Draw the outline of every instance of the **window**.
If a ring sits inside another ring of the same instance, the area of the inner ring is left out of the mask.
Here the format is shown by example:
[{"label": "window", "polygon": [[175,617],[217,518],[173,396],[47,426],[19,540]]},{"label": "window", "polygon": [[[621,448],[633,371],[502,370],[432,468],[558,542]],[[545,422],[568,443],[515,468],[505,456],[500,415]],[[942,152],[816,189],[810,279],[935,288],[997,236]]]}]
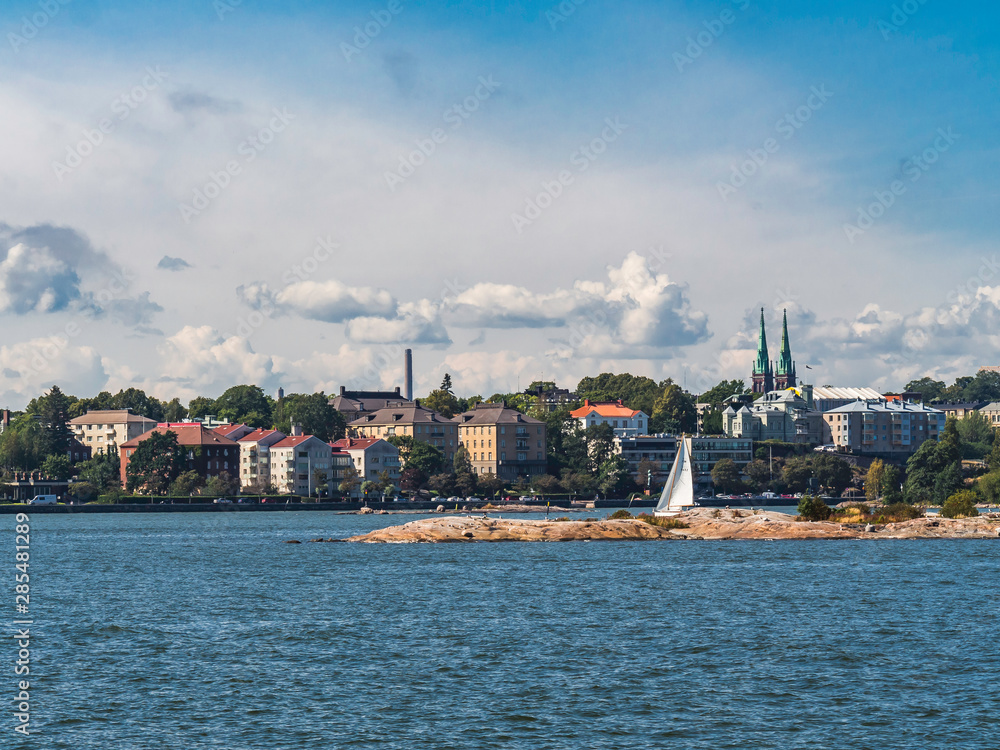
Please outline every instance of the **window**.
[{"label": "window", "polygon": [[505,452],[501,452],[500,455],[500,460],[502,461],[506,460],[506,456]]}]

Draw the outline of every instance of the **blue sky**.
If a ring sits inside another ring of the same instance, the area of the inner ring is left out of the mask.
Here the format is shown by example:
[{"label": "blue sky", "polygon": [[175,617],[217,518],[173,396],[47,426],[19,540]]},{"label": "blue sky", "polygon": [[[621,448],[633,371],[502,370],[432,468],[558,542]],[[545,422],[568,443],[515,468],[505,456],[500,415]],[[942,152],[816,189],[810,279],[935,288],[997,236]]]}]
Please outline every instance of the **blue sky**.
[{"label": "blue sky", "polygon": [[[541,376],[572,386],[580,376],[608,370],[676,378],[694,389],[749,372],[757,309],[765,306],[775,342],[781,309],[788,308],[794,356],[822,383],[896,388],[925,373],[947,379],[996,361],[1000,260],[996,261],[997,10],[934,2],[768,3],[747,0],[689,3],[313,3],[241,2],[120,3],[74,0],[66,4],[0,3],[0,106],[5,113],[0,146],[0,311],[0,405],[17,407],[54,382],[79,395],[136,385],[164,397],[215,394],[236,381],[295,390],[398,384],[401,346],[415,348],[419,391],[431,389],[448,370],[461,392],[489,394]],[[104,119],[109,130],[75,168],[60,168]],[[195,195],[221,174],[225,184],[203,209],[194,209]],[[356,27],[379,32],[354,51]],[[45,19],[33,37],[23,20]]]}]

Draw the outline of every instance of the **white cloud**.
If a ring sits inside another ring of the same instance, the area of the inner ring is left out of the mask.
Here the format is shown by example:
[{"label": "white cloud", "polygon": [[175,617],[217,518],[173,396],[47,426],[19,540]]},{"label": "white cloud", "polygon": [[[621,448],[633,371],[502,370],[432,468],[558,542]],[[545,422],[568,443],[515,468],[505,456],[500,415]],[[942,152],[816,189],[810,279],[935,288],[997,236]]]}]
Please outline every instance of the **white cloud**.
[{"label": "white cloud", "polygon": [[392,295],[385,290],[368,287],[354,287],[335,280],[329,280],[323,282],[305,281],[289,285],[275,295],[275,300],[279,306],[309,319],[336,323],[367,315],[391,316],[396,312],[396,303]]},{"label": "white cloud", "polygon": [[32,312],[52,312],[64,309],[74,300],[80,297],[80,278],[69,264],[53,255],[47,248],[31,248],[20,242],[6,251],[6,256],[0,264],[0,312],[12,312],[23,315]]},{"label": "white cloud", "polygon": [[389,344],[394,343],[441,345],[451,344],[451,340],[441,320],[438,308],[431,301],[424,300],[414,303],[408,303],[400,305],[397,318],[391,319],[376,317],[359,317],[347,322],[346,335],[350,341],[360,343]]},{"label": "white cloud", "polygon": [[0,347],[0,403],[15,408],[19,408],[48,389],[55,383],[68,392],[82,392],[94,395],[103,388],[108,380],[108,373],[100,355],[92,346],[77,346],[68,336],[51,336]]}]

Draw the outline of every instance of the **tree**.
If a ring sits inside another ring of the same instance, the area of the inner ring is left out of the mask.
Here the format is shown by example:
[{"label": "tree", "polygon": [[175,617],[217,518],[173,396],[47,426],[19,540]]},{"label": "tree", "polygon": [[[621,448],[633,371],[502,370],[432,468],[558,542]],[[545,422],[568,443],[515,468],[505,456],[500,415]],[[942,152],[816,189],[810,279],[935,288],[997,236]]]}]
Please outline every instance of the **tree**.
[{"label": "tree", "polygon": [[1000,470],[1000,430],[994,434],[994,439],[991,451],[987,457],[986,460],[990,470],[995,471]]},{"label": "tree", "polygon": [[581,400],[588,399],[593,402],[621,400],[626,407],[642,411],[648,415],[653,415],[655,402],[669,380],[659,384],[648,377],[634,376],[628,373],[616,374],[602,373],[595,377],[585,377],[577,384],[576,393]]},{"label": "tree", "polygon": [[493,498],[504,489],[504,482],[491,472],[485,475],[480,475],[478,481],[479,487],[479,491],[485,498]]},{"label": "tree", "polygon": [[228,388],[214,403],[217,417],[224,418],[235,424],[239,423],[258,428],[270,428],[273,423],[272,414],[273,402],[257,385],[239,385]]},{"label": "tree", "polygon": [[450,419],[460,412],[460,404],[458,399],[454,395],[443,389],[439,389],[431,392],[428,396],[421,400],[421,406],[423,406],[437,412]]},{"label": "tree", "polygon": [[749,478],[750,482],[756,491],[760,492],[768,487],[772,478],[769,462],[761,459],[755,459],[746,465],[744,472]]},{"label": "tree", "polygon": [[742,395],[746,393],[747,389],[744,380],[723,380],[708,391],[698,397],[698,403],[706,403],[716,407],[720,407],[731,397],[735,395]]},{"label": "tree", "polygon": [[918,380],[913,380],[906,384],[905,390],[909,392],[917,392],[922,394],[922,398],[925,403],[929,403],[939,399],[946,386],[945,382],[941,381],[936,381],[929,377],[925,377]]},{"label": "tree", "polygon": [[378,494],[381,489],[377,482],[371,480],[367,480],[361,483],[360,490],[362,495],[366,500],[370,495],[374,496]]},{"label": "tree", "polygon": [[803,519],[810,521],[822,521],[828,519],[833,511],[818,497],[813,497],[806,493],[801,499],[796,510]]},{"label": "tree", "polygon": [[978,516],[979,512],[976,507],[977,497],[975,492],[967,490],[961,490],[952,494],[945,502],[942,507],[941,513],[941,517],[953,519]]},{"label": "tree", "polygon": [[452,379],[449,373],[445,373],[441,385],[439,389],[450,395],[454,395],[453,390]]},{"label": "tree", "polygon": [[895,504],[903,501],[903,497],[901,489],[901,474],[899,469],[893,465],[887,465],[882,477],[881,492],[883,500],[886,504]]},{"label": "tree", "polygon": [[182,421],[187,417],[188,411],[181,403],[178,398],[174,398],[168,403],[164,405],[163,414],[163,421],[168,422],[178,422]]},{"label": "tree", "polygon": [[534,478],[532,484],[535,491],[540,494],[543,498],[547,495],[556,494],[562,490],[562,486],[557,478],[548,474],[543,474]]},{"label": "tree", "polygon": [[883,494],[884,479],[886,468],[884,462],[879,459],[875,459],[871,464],[866,475],[865,484],[865,489],[866,499],[871,502],[877,501]]},{"label": "tree", "polygon": [[639,461],[636,482],[644,488],[655,489],[659,485],[661,477],[661,463],[644,458]]},{"label": "tree", "polygon": [[120,465],[119,454],[117,446],[110,446],[107,451],[77,465],[79,479],[96,487],[99,493],[105,493],[110,490],[121,486]]},{"label": "tree", "polygon": [[710,409],[703,414],[702,419],[702,426],[701,433],[707,435],[722,435],[724,431],[723,415],[721,410],[716,409]]},{"label": "tree", "polygon": [[599,471],[601,466],[610,458],[614,451],[614,443],[615,437],[614,430],[609,424],[603,423],[588,426],[584,431],[584,438],[586,442],[588,459],[587,466],[592,471]]},{"label": "tree", "polygon": [[733,460],[726,458],[716,462],[711,471],[712,482],[715,488],[717,493],[728,494],[741,492],[744,488],[738,468]]},{"label": "tree", "polygon": [[598,485],[601,492],[607,497],[620,497],[627,493],[634,483],[631,477],[628,464],[622,456],[616,454],[611,456],[601,464],[598,477]]},{"label": "tree", "polygon": [[282,414],[280,422],[275,422],[276,429],[290,435],[292,423],[298,424],[305,435],[313,435],[324,442],[342,439],[346,434],[346,421],[343,415],[329,404],[330,399],[322,392],[311,394],[287,394],[282,401]]},{"label": "tree", "polygon": [[411,492],[418,490],[427,482],[427,475],[415,467],[407,467],[402,470],[400,477],[400,486],[404,491]]},{"label": "tree", "polygon": [[597,489],[597,479],[594,475],[584,472],[576,472],[569,469],[564,469],[561,475],[561,484],[572,497],[593,495]]},{"label": "tree", "polygon": [[359,474],[353,463],[346,465],[342,479],[338,486],[339,491],[346,496],[350,497],[354,495],[360,483],[360,479]]},{"label": "tree", "polygon": [[68,455],[73,438],[73,434],[68,424],[71,399],[64,394],[57,385],[53,385],[49,392],[40,400],[38,414],[40,421],[44,428],[47,441],[46,452],[51,454]]},{"label": "tree", "polygon": [[457,492],[454,475],[449,473],[442,472],[433,475],[429,477],[427,484],[432,491],[437,492],[439,496],[446,497],[455,496]]},{"label": "tree", "polygon": [[169,486],[168,490],[168,494],[175,497],[190,496],[199,491],[205,485],[205,481],[198,472],[192,470],[183,472],[178,475]]},{"label": "tree", "polygon": [[69,458],[64,454],[54,454],[47,457],[42,463],[41,470],[44,476],[50,478],[60,480],[67,480],[72,476],[73,468]]},{"label": "tree", "polygon": [[165,432],[153,432],[133,450],[126,471],[126,487],[130,493],[143,488],[150,494],[163,494],[171,482],[178,476],[183,454],[177,442],[177,434],[169,430]]},{"label": "tree", "polygon": [[401,464],[405,467],[407,463],[414,444],[414,437],[407,435],[394,435],[386,438],[387,442],[395,446],[399,452]]},{"label": "tree", "polygon": [[30,414],[24,414],[12,420],[11,425],[0,434],[0,468],[13,471],[36,471],[49,453],[50,437],[40,421]]},{"label": "tree", "polygon": [[216,415],[218,412],[215,407],[215,400],[205,397],[196,397],[189,402],[188,409],[188,415],[192,420],[210,415]]},{"label": "tree", "polygon": [[981,459],[987,456],[993,448],[994,432],[992,425],[985,415],[977,411],[971,411],[963,419],[957,420],[956,425],[961,442],[961,457],[965,459]]},{"label": "tree", "polygon": [[669,379],[665,382],[661,393],[654,403],[650,427],[650,432],[693,432],[697,424],[697,413],[693,397],[685,391],[678,385]]},{"label": "tree", "polygon": [[445,466],[445,455],[440,449],[425,442],[415,441],[410,452],[406,465],[418,469],[429,477],[442,471]]}]

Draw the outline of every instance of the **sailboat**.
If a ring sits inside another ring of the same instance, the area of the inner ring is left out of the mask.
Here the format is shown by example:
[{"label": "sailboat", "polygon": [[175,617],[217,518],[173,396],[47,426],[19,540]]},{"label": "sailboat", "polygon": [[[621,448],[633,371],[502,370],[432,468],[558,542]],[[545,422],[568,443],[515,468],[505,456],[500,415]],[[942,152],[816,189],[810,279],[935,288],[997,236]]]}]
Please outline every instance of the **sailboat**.
[{"label": "sailboat", "polygon": [[654,510],[654,515],[659,517],[676,516],[684,510],[695,507],[694,494],[694,484],[691,463],[691,442],[689,437],[682,436],[678,441],[676,457],[658,503]]}]

